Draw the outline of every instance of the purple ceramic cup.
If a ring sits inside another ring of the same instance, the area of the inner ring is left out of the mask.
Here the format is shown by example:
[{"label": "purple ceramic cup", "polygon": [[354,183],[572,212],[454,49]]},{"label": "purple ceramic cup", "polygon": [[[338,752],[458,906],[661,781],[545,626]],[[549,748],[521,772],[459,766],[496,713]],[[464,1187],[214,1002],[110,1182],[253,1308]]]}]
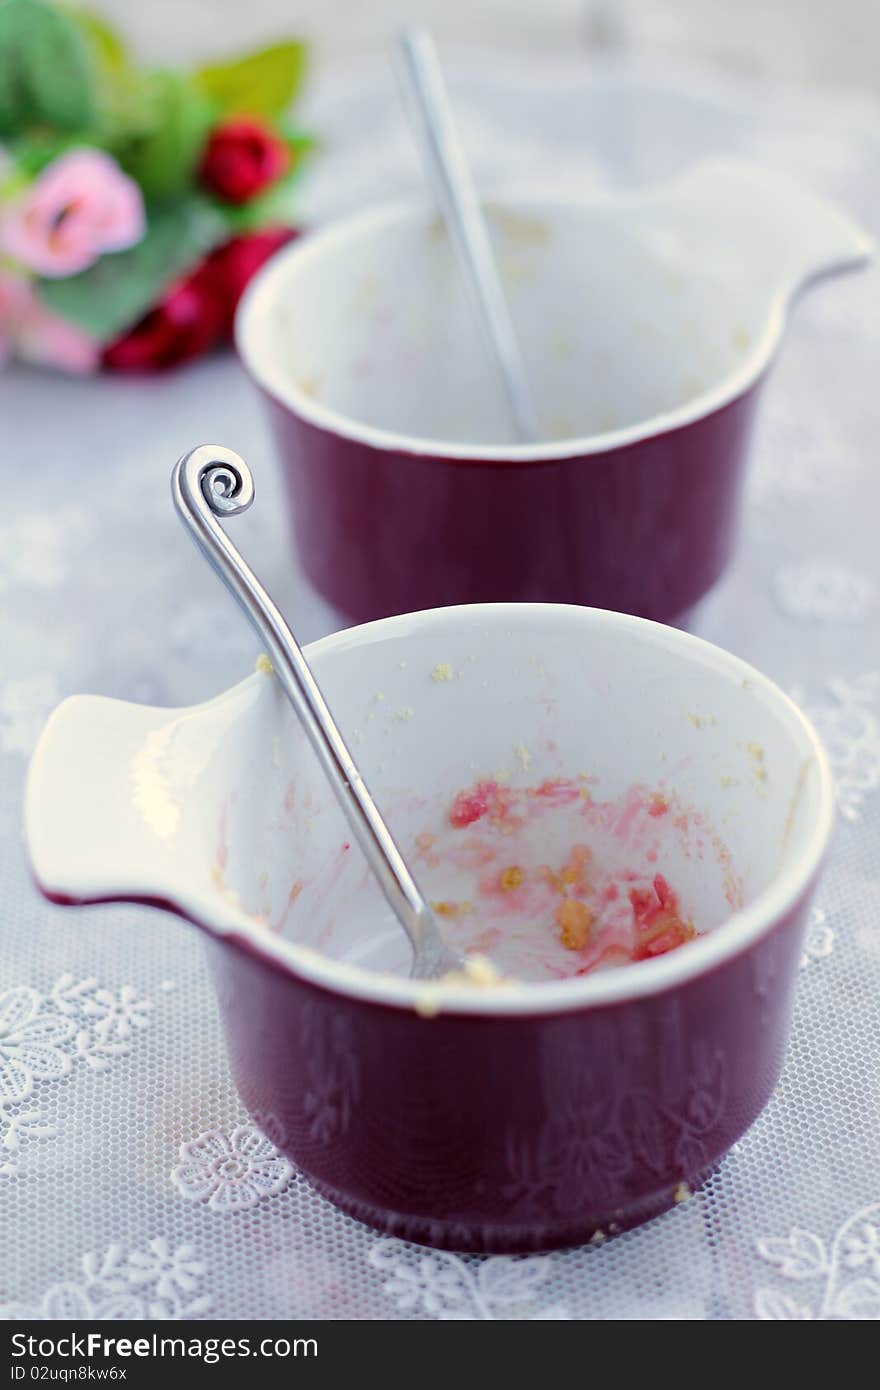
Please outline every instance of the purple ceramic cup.
[{"label": "purple ceramic cup", "polygon": [[[36,881],[53,901],[148,900],[193,921],[207,936],[233,1077],[246,1108],[315,1187],[348,1212],[383,1231],[446,1248],[499,1252],[549,1249],[607,1237],[685,1199],[755,1119],[776,1085],[786,1043],[804,921],[830,835],[833,797],[828,767],[815,733],[782,691],[742,661],[686,633],[625,615],[565,606],[492,604],[389,619],[326,638],[308,649],[309,660],[424,891],[434,901],[449,885],[422,853],[426,832],[445,831],[480,846],[480,825],[450,832],[447,813],[457,792],[487,777],[527,799],[562,777],[589,777],[589,804],[619,839],[624,861],[666,874],[701,936],[665,955],[579,977],[486,987],[411,982],[407,940],[390,917],[276,682],[264,672],[193,710],[150,709],[91,697],[69,699],[53,714],[33,757],[27,788],[26,836]],[[467,917],[446,927],[462,946]],[[603,813],[629,797],[627,815]],[[533,928],[553,936],[553,917]]]},{"label": "purple ceramic cup", "polygon": [[427,210],[381,206],[304,237],[272,260],[251,285],[237,317],[237,343],[243,362],[265,397],[286,486],[297,549],[309,581],[347,618],[357,621],[441,605],[498,601],[580,602],[679,623],[721,575],[732,553],[750,431],[759,385],[779,343],[789,302],[806,280],[866,260],[871,241],[832,206],[781,177],[734,160],[697,165],[670,185],[614,197],[504,196],[488,208],[497,254],[540,417],[543,438],[534,444],[513,443],[504,402],[442,228]]}]

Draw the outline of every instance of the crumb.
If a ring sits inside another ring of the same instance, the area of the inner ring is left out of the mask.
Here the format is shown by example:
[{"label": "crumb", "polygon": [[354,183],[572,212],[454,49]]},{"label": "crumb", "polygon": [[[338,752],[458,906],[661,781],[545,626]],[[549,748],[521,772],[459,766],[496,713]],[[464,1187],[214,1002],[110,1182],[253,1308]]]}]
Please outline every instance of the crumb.
[{"label": "crumb", "polygon": [[385,695],[383,691],[378,691],[374,693],[373,699],[375,703],[382,703],[385,699]]},{"label": "crumb", "polygon": [[767,778],[767,772],[765,764],[765,755],[763,747],[759,744],[755,742],[750,742],[746,744],[746,749],[753,762],[752,773],[757,782],[766,782]]},{"label": "crumb", "polygon": [[401,722],[407,722],[413,718],[414,714],[413,708],[409,706],[402,706],[396,713],[396,718]]},{"label": "crumb", "polygon": [[717,721],[714,715],[701,715],[694,713],[688,715],[689,722],[697,729],[710,726],[716,724]]},{"label": "crumb", "polygon": [[604,1232],[600,1229],[595,1231],[590,1238],[588,1243],[591,1245],[598,1246],[604,1243],[607,1238]]},{"label": "crumb", "polygon": [[560,930],[560,938],[563,946],[571,950],[581,950],[588,944],[589,932],[593,919],[593,914],[585,904],[576,898],[565,898],[556,910],[554,916]]},{"label": "crumb", "polygon": [[458,976],[463,975],[465,982],[480,987],[489,987],[502,983],[504,978],[490,959],[479,953],[472,953],[465,958],[463,972],[453,972],[443,980],[461,982]]},{"label": "crumb", "polygon": [[458,903],[450,901],[440,900],[440,901],[431,901],[430,906],[438,916],[448,918],[453,918],[472,910],[472,903]]},{"label": "crumb", "polygon": [[439,1003],[434,990],[427,987],[418,993],[414,1002],[415,1012],[421,1017],[427,1019],[435,1017],[439,1012]]},{"label": "crumb", "polygon": [[532,760],[531,755],[525,745],[521,741],[514,747],[514,754],[524,770],[528,770]]},{"label": "crumb", "polygon": [[691,1189],[689,1188],[688,1184],[684,1182],[680,1182],[675,1189],[673,1195],[673,1200],[675,1204],[682,1204],[688,1201],[692,1195]]},{"label": "crumb", "polygon": [[449,663],[444,662],[436,664],[431,673],[432,680],[437,683],[453,680],[455,674],[454,669]]},{"label": "crumb", "polygon": [[255,670],[267,674],[274,674],[274,669],[270,659],[265,653],[260,653],[255,664]]},{"label": "crumb", "polygon": [[503,870],[500,876],[500,885],[503,891],[511,891],[521,886],[524,880],[523,870],[517,865],[513,865]]}]

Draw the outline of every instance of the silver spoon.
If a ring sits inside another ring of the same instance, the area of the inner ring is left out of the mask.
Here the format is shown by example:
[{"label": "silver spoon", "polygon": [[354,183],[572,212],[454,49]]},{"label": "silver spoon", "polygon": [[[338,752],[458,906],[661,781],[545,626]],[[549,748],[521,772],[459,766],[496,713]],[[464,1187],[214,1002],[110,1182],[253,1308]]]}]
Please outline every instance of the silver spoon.
[{"label": "silver spoon", "polygon": [[517,439],[527,443],[540,439],[538,420],[518,343],[494,257],[489,234],[464,151],[457,134],[437,52],[431,34],[422,30],[404,30],[396,43],[397,66],[404,102],[421,155],[462,269],[477,306],[487,341],[500,373]]},{"label": "silver spoon", "polygon": [[178,513],[201,551],[235,597],[268,650],[277,678],[295,710],[360,847],[387,900],[410,939],[413,950],[412,978],[431,979],[462,968],[462,960],[444,944],[432,911],[420,891],[345,742],[296,639],[280,611],[215,518],[235,515],[249,509],[255,496],[251,473],[241,457],[224,446],[203,445],[183,456],[172,473],[172,497]]}]

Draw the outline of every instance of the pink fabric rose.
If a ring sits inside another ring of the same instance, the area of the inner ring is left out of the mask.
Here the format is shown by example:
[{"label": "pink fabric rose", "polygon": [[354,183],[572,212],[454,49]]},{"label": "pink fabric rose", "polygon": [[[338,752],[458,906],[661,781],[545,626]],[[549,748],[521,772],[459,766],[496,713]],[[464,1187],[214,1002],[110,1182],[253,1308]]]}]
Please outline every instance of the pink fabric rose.
[{"label": "pink fabric rose", "polygon": [[51,313],[40,301],[30,283],[18,277],[0,273],[0,365],[12,356],[34,363],[57,367],[69,373],[84,374],[94,371],[99,364],[99,346],[88,335],[71,323]]},{"label": "pink fabric rose", "polygon": [[145,214],[140,188],[109,155],[94,148],[73,149],[55,159],[0,215],[0,250],[42,276],[63,278],[88,268],[102,253],[122,250],[138,242],[145,232]]}]

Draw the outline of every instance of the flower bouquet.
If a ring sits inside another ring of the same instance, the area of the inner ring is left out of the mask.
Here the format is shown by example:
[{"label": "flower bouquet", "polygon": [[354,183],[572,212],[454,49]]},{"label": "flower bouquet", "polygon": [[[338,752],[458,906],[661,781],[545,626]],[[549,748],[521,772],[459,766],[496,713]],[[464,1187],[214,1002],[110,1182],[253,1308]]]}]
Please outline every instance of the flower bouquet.
[{"label": "flower bouquet", "polygon": [[306,52],[301,42],[282,42],[238,59],[185,74],[169,70],[146,70],[134,64],[119,37],[96,16],[41,0],[2,0],[0,7],[0,362],[13,356],[74,372],[163,369],[187,361],[229,338],[235,307],[252,273],[292,235],[289,190],[313,141],[287,122],[287,113],[302,81]]}]

